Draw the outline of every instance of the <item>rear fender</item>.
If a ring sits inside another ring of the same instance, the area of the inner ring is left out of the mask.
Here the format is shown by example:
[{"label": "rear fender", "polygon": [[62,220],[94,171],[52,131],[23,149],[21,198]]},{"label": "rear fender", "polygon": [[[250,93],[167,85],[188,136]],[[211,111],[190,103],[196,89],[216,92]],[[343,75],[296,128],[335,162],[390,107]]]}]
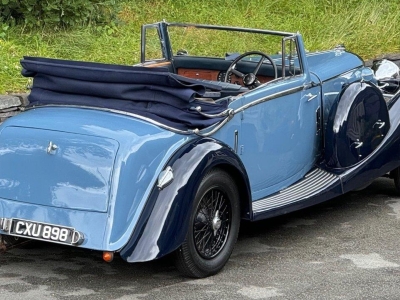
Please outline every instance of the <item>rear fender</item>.
[{"label": "rear fender", "polygon": [[177,249],[183,242],[186,236],[193,200],[202,179],[207,172],[213,168],[218,167],[227,171],[234,179],[236,184],[240,186],[243,217],[250,218],[250,191],[248,179],[244,166],[235,153],[227,146],[211,138],[202,138],[189,142],[174,154],[166,166],[171,166],[174,178],[170,184],[162,189],[154,186],[137,224],[129,241],[120,251],[120,257],[129,262],[147,261],[161,257]]}]

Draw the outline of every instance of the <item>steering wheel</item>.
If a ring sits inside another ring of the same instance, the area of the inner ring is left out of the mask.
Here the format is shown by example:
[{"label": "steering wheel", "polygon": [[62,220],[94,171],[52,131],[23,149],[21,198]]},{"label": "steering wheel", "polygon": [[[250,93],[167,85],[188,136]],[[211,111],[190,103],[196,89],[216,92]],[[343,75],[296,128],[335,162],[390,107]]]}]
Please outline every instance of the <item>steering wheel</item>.
[{"label": "steering wheel", "polygon": [[[262,52],[258,51],[250,51],[244,53],[236,58],[230,65],[225,75],[224,82],[228,82],[230,72],[234,74],[242,79],[245,87],[257,86],[261,85],[256,76],[262,64],[265,59],[269,60],[273,68],[274,72],[275,80],[277,77],[277,69],[276,65],[270,56]],[[235,69],[238,62],[242,60],[246,57],[253,55],[259,55],[261,56],[260,60],[252,73],[245,74]]]}]

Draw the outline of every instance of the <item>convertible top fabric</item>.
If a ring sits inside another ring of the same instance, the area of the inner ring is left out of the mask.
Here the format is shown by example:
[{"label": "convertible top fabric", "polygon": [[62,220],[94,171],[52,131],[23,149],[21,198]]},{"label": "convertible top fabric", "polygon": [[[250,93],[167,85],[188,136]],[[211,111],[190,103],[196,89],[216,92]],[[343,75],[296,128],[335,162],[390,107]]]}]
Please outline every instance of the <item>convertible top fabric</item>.
[{"label": "convertible top fabric", "polygon": [[200,106],[202,114],[217,114],[227,109],[228,101],[221,101],[215,104],[195,99],[203,97],[207,91],[219,92],[222,88],[218,85],[199,81],[174,74],[163,68],[149,68],[65,60],[33,57],[25,57],[20,61],[23,68],[22,75],[28,77],[33,77],[33,85],[29,96],[30,106],[51,105],[73,105],[106,108],[124,111],[140,115],[180,130],[195,129],[202,129],[222,120],[224,117],[208,118],[191,109]]}]

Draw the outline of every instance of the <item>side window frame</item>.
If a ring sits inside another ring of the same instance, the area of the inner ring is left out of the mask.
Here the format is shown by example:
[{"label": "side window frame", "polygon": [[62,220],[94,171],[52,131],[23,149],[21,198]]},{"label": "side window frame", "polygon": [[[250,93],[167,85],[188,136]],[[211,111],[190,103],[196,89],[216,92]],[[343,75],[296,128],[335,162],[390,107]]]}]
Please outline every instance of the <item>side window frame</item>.
[{"label": "side window frame", "polygon": [[[285,37],[282,40],[282,78],[291,77],[304,74],[304,70],[299,49],[299,44],[296,35]],[[293,61],[296,56],[299,63],[298,70]],[[290,75],[286,77],[286,65],[288,65],[288,71]],[[289,47],[287,47],[287,42],[289,42]]]},{"label": "side window frame", "polygon": [[[167,25],[165,22],[158,22],[160,23],[142,25],[141,32],[141,64],[151,61],[171,61],[172,56],[169,50],[170,48],[170,43],[168,34]],[[157,30],[157,33],[160,45],[160,52],[162,57],[158,58],[150,58],[146,57],[146,49],[147,45],[146,34],[147,30],[153,30]]]}]

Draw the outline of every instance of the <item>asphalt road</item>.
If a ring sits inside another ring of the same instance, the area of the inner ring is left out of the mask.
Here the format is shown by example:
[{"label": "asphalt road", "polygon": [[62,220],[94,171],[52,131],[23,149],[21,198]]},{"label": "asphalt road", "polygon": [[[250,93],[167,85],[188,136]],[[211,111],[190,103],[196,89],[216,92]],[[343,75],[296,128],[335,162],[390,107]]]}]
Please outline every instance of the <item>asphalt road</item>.
[{"label": "asphalt road", "polygon": [[139,299],[269,299],[400,299],[400,258],[399,254],[400,212],[400,200],[390,179],[383,178],[374,182],[365,190],[348,194],[312,208],[262,222],[242,224],[239,240],[230,261],[220,274],[205,279],[195,280],[182,277],[175,269],[170,257],[147,263],[129,264],[117,258],[111,263],[102,262],[101,253],[54,245],[38,244],[32,249],[12,249],[0,255],[0,299]]}]

